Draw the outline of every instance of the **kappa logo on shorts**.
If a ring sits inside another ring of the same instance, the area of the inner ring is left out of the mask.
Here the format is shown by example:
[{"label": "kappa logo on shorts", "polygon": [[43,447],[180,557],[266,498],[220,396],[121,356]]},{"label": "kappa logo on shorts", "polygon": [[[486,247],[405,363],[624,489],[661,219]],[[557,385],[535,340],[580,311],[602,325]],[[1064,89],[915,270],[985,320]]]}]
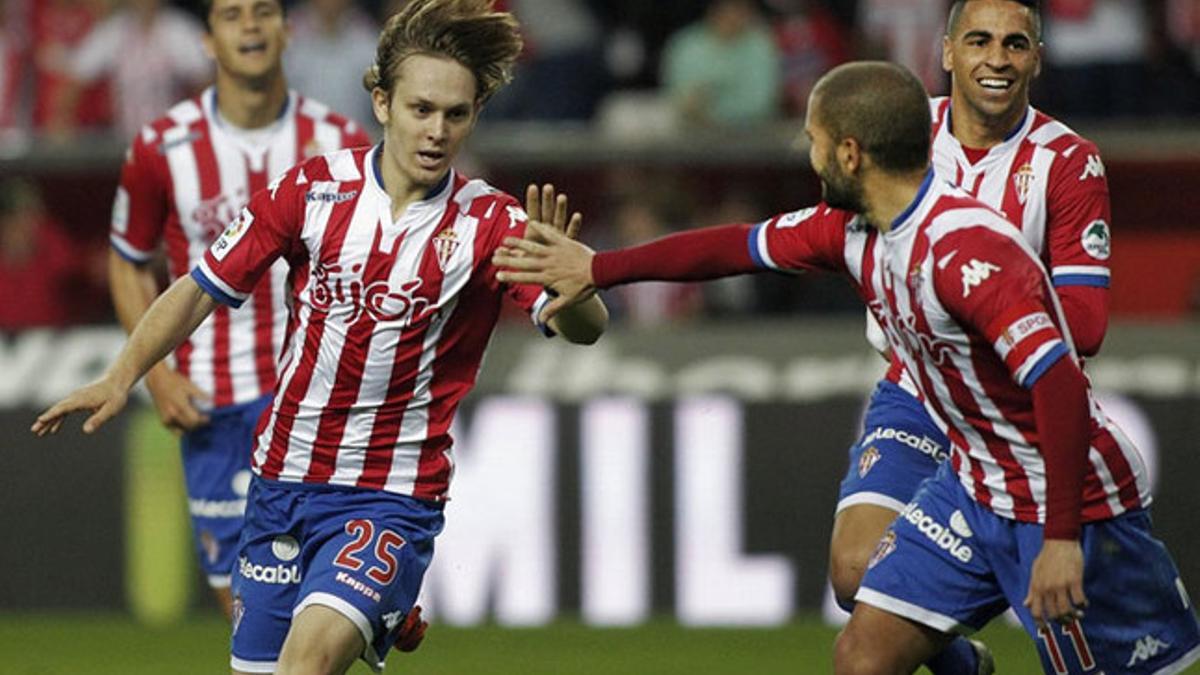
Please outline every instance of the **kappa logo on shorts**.
[{"label": "kappa logo on shorts", "polygon": [[1169,649],[1171,645],[1150,635],[1146,635],[1140,639],[1135,643],[1135,647],[1127,664],[1127,667],[1132,667],[1137,664],[1143,662],[1147,662],[1157,656],[1159,652]]},{"label": "kappa logo on shorts", "polygon": [[338,571],[335,577],[335,580],[348,586],[361,594],[377,603],[381,602],[382,598],[381,594],[369,585],[357,579],[342,571]]},{"label": "kappa logo on shorts", "polygon": [[860,458],[858,464],[858,474],[861,479],[866,476],[881,457],[880,451],[875,446],[869,446],[864,452]]},{"label": "kappa logo on shorts", "polygon": [[896,547],[896,535],[894,531],[889,529],[880,540],[868,563],[868,569],[873,568],[880,562],[894,551]]},{"label": "kappa logo on shorts", "polygon": [[[938,522],[931,516],[925,514],[921,508],[914,503],[909,503],[900,516],[906,520],[914,526],[939,548],[947,552],[953,557],[963,563],[969,563],[974,555],[971,548],[963,543],[963,537],[957,536],[955,530]],[[965,528],[968,533],[969,529],[963,517],[958,527]],[[961,517],[961,513],[956,510],[955,514]],[[950,522],[956,522],[953,515]]]}]

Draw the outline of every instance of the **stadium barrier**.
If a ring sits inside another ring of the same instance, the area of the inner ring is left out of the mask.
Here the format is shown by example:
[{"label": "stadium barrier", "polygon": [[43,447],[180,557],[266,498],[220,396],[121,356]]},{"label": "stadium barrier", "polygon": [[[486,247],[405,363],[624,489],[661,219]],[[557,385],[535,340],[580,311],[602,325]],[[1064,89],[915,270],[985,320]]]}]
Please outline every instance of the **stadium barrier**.
[{"label": "stadium barrier", "polygon": [[[883,365],[863,344],[860,320],[710,324],[613,333],[591,349],[539,339],[528,330],[503,330],[492,343],[477,393],[465,404],[456,431],[456,472],[445,530],[427,580],[424,602],[437,620],[453,624],[539,625],[568,614],[598,625],[630,625],[664,613],[690,625],[775,625],[824,604],[827,545],[838,484],[845,470],[845,449],[855,436],[863,399]],[[37,409],[98,373],[124,339],[116,327],[51,332],[38,331],[0,338],[0,436],[4,441],[0,462],[1,609],[130,607],[147,621],[169,621],[195,603],[209,602],[194,571],[173,438],[155,429],[153,412],[143,405],[90,437],[72,429],[38,442],[26,432]],[[1200,344],[1194,324],[1114,327],[1103,355],[1088,366],[1107,410],[1144,449],[1154,478],[1156,532],[1169,544],[1187,581],[1200,584],[1200,551],[1189,523],[1200,509],[1198,438],[1200,434]]]}]

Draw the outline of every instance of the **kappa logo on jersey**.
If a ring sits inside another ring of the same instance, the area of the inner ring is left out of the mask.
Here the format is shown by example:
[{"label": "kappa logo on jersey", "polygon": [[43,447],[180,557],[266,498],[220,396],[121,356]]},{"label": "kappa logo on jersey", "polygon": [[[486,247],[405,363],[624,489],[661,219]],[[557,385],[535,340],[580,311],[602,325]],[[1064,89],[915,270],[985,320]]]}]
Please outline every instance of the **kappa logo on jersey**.
[{"label": "kappa logo on jersey", "polygon": [[415,295],[423,283],[421,279],[415,279],[401,284],[399,289],[393,289],[386,280],[378,280],[365,285],[359,275],[363,267],[362,263],[353,265],[347,273],[340,265],[328,265],[320,263],[313,268],[312,275],[314,280],[310,298],[313,306],[317,311],[328,311],[335,303],[349,305],[353,308],[346,320],[347,324],[355,323],[365,312],[378,322],[401,322],[407,326],[422,318],[432,307],[430,299]]},{"label": "kappa logo on jersey", "polygon": [[1081,182],[1090,178],[1102,178],[1107,174],[1103,163],[1098,155],[1088,155],[1085,167],[1079,179]]},{"label": "kappa logo on jersey", "polygon": [[864,451],[859,460],[858,465],[858,474],[860,478],[865,477],[879,460],[882,457],[880,452],[875,446],[870,446]]},{"label": "kappa logo on jersey", "polygon": [[881,537],[868,563],[868,568],[873,568],[895,550],[897,537],[894,531],[890,529]]},{"label": "kappa logo on jersey", "polygon": [[969,563],[973,556],[973,550],[962,542],[965,537],[958,536],[954,530],[938,522],[931,516],[925,514],[921,508],[914,503],[910,503],[905,508],[901,516],[915,527],[939,548],[945,551],[953,557],[963,563]]},{"label": "kappa logo on jersey", "polygon": [[1032,165],[1027,163],[1020,166],[1013,176],[1014,186],[1019,203],[1024,204],[1032,185],[1035,174]]},{"label": "kappa logo on jersey", "polygon": [[235,219],[220,237],[213,245],[211,249],[214,257],[219,261],[223,260],[226,256],[244,235],[254,221],[254,215],[247,209],[243,209],[239,216]]},{"label": "kappa logo on jersey", "polygon": [[973,257],[968,263],[961,266],[963,291],[963,298],[969,297],[972,289],[981,285],[984,281],[988,280],[992,272],[1000,272],[1001,268],[989,262],[984,262]]},{"label": "kappa logo on jersey", "polygon": [[1111,239],[1108,224],[1103,220],[1095,220],[1086,227],[1081,238],[1082,247],[1090,256],[1098,260],[1107,260],[1111,253]]},{"label": "kappa logo on jersey", "polygon": [[776,228],[781,229],[794,227],[812,217],[817,212],[817,207],[811,207],[782,215],[775,223]]},{"label": "kappa logo on jersey", "polygon": [[326,191],[318,191],[314,190],[306,193],[304,199],[308,202],[318,202],[330,204],[344,203],[353,199],[357,196],[359,190],[352,190],[348,192]]},{"label": "kappa logo on jersey", "polygon": [[[528,221],[528,215],[522,208],[512,205],[506,206],[509,222],[510,229],[515,228],[518,223],[523,223]],[[490,216],[491,208],[489,208],[489,212],[485,215],[485,219]]]},{"label": "kappa logo on jersey", "polygon": [[433,244],[440,269],[445,272],[454,254],[458,249],[461,243],[456,232],[451,229],[445,229],[433,238]]},{"label": "kappa logo on jersey", "polygon": [[209,245],[219,237],[231,224],[238,215],[238,209],[246,203],[246,194],[244,189],[239,188],[232,198],[224,194],[205,200],[200,201],[191,214],[191,220],[199,226],[203,243]]},{"label": "kappa logo on jersey", "polygon": [[1137,641],[1128,663],[1126,667],[1132,667],[1139,663],[1148,661],[1158,655],[1160,651],[1168,650],[1171,645],[1158,639],[1151,635],[1146,635]]},{"label": "kappa logo on jersey", "polygon": [[169,140],[164,140],[158,147],[159,153],[164,155],[172,149],[181,145],[188,144],[203,138],[203,134],[199,131],[192,131],[180,137]]}]

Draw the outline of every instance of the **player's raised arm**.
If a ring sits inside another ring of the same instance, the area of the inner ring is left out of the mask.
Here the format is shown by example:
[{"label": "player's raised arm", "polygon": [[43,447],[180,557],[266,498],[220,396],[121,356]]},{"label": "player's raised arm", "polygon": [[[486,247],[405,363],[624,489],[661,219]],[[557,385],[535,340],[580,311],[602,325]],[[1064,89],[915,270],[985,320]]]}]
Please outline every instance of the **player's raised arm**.
[{"label": "player's raised arm", "polygon": [[117,359],[100,380],[75,391],[40,415],[30,429],[38,436],[57,432],[68,414],[79,411],[91,411],[91,415],[83,424],[84,433],[92,433],[124,407],[130,389],[151,367],[167,355],[213,311],[217,302],[188,275],[178,280],[154,302],[138,324]]},{"label": "player's raised arm", "polygon": [[[562,294],[543,308],[540,320],[545,321],[552,330],[570,342],[578,344],[591,344],[598,340],[608,324],[608,310],[593,290],[578,293]],[[558,236],[574,242],[582,225],[582,215],[576,211],[568,218],[568,197],[564,194],[556,194],[553,184],[545,184],[540,189],[532,183],[526,190],[526,212],[530,219],[527,225],[523,241],[534,243],[545,242],[549,236]],[[498,279],[506,281],[500,273]],[[510,250],[507,255],[514,255]]]}]

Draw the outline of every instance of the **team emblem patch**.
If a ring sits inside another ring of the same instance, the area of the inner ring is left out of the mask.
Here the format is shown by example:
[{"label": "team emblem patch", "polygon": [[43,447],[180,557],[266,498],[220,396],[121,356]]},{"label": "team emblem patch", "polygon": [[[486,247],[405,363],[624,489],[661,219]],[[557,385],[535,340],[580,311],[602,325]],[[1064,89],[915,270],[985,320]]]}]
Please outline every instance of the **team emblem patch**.
[{"label": "team emblem patch", "polygon": [[237,593],[232,600],[232,633],[236,634],[239,628],[245,612],[245,606],[241,595]]},{"label": "team emblem patch", "polygon": [[1082,235],[1081,241],[1083,249],[1092,257],[1098,260],[1107,260],[1111,253],[1111,243],[1109,225],[1103,220],[1095,220],[1086,227]]},{"label": "team emblem patch", "polygon": [[443,272],[447,269],[449,263],[460,244],[457,233],[451,229],[445,229],[433,238],[433,245],[436,253],[439,266]]},{"label": "team emblem patch", "polygon": [[861,479],[866,476],[881,457],[880,451],[874,446],[869,446],[860,457],[858,464],[858,474]]},{"label": "team emblem patch", "polygon": [[1034,172],[1033,167],[1027,163],[1019,167],[1012,177],[1017,196],[1019,203],[1024,204],[1032,184],[1034,176]]},{"label": "team emblem patch", "polygon": [[883,536],[878,543],[876,548],[868,563],[868,569],[873,568],[895,550],[897,537],[894,531],[889,529]]},{"label": "team emblem patch", "polygon": [[289,535],[280,535],[273,540],[271,546],[273,555],[281,561],[288,562],[295,559],[300,554],[300,546],[298,541],[293,537]]}]

